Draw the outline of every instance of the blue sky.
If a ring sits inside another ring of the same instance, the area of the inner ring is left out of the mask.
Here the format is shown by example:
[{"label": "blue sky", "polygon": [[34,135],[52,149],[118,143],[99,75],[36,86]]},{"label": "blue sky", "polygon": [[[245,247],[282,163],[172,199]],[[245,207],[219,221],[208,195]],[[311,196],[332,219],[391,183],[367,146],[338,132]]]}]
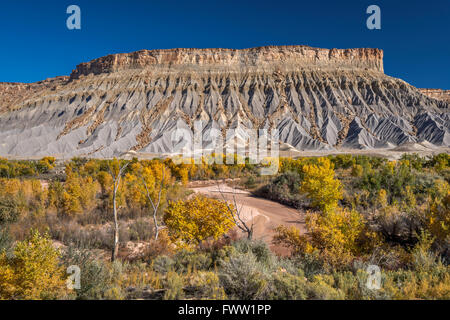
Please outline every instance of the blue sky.
[{"label": "blue sky", "polygon": [[[54,0],[19,0],[9,1],[1,0],[0,5],[0,81],[11,82],[32,82],[60,75],[68,75],[77,64],[109,54],[147,49],[186,47],[206,48],[211,47],[240,48],[268,45],[306,45],[328,48],[378,47],[385,51],[385,73],[400,78],[418,87],[450,89],[450,0],[405,1],[393,0],[340,0],[326,1],[278,0],[274,1],[258,0],[188,0],[184,1],[132,0],[125,1],[115,0]],[[72,4],[80,5],[82,13],[82,30],[72,32],[66,28],[66,8]],[[373,3],[381,7],[382,29],[370,31],[366,27],[366,8]]]}]

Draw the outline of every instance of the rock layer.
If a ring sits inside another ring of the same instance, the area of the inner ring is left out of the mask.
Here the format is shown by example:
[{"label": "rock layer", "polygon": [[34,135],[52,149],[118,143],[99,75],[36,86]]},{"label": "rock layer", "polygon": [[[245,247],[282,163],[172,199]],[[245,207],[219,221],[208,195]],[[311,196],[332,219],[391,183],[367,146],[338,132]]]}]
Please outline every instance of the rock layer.
[{"label": "rock layer", "polygon": [[432,89],[420,89],[421,92],[426,95],[432,98],[433,98],[444,101],[448,103],[450,103],[450,90]]},{"label": "rock layer", "polygon": [[375,49],[320,49],[303,46],[284,47],[266,47],[241,50],[219,49],[184,49],[143,51],[127,54],[112,55],[81,64],[73,72],[69,78],[58,78],[31,85],[11,84],[0,84],[0,153],[0,155],[25,157],[49,155],[60,157],[86,156],[109,157],[132,151],[139,153],[170,153],[179,151],[187,145],[185,139],[173,137],[177,128],[191,133],[196,119],[204,122],[204,147],[208,148],[213,142],[211,129],[235,129],[232,134],[223,138],[230,140],[236,136],[243,141],[247,138],[245,129],[279,129],[280,141],[300,150],[324,150],[344,148],[364,149],[394,147],[407,143],[426,141],[439,146],[450,146],[449,103],[431,97],[403,81],[383,74],[382,50]]}]

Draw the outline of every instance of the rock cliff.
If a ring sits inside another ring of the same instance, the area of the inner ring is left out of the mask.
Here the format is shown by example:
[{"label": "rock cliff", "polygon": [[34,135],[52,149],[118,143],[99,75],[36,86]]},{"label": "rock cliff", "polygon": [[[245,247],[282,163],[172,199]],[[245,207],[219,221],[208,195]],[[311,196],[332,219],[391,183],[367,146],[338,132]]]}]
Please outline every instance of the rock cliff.
[{"label": "rock cliff", "polygon": [[399,79],[383,74],[383,51],[376,49],[321,49],[302,46],[264,47],[240,50],[222,49],[183,49],[143,51],[133,53],[111,55],[78,65],[71,75],[34,84],[0,84],[0,156],[48,156],[67,157],[78,156],[111,157],[131,150],[140,153],[169,153],[182,150],[184,141],[173,141],[173,134],[177,128],[192,131],[194,120],[202,120],[204,124],[205,147],[211,144],[210,129],[215,128],[221,130],[233,128],[238,138],[245,138],[245,129],[267,128],[280,130],[280,141],[299,150],[328,150],[344,148],[359,149],[388,148],[410,143],[426,141],[438,146],[450,146],[450,122],[449,103],[420,90]]}]

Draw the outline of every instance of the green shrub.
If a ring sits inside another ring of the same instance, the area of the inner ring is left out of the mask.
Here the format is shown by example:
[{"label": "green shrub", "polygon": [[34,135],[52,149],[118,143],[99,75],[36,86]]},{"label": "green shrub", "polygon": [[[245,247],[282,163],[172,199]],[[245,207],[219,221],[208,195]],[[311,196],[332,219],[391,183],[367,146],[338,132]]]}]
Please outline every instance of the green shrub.
[{"label": "green shrub", "polygon": [[270,183],[262,187],[255,191],[256,195],[297,208],[301,208],[303,205],[304,199],[299,193],[300,184],[302,179],[301,174],[297,171],[287,171],[279,175]]},{"label": "green shrub", "polygon": [[345,295],[343,291],[339,289],[334,288],[335,283],[334,278],[330,275],[317,275],[313,277],[313,281],[308,285],[307,290],[308,298],[315,300],[341,300],[345,299]]},{"label": "green shrub", "polygon": [[266,267],[272,267],[275,262],[276,258],[270,250],[266,243],[261,240],[253,240],[243,239],[235,242],[233,245],[236,249],[236,251],[244,254],[248,253],[252,253],[256,257],[257,261]]},{"label": "green shrub", "polygon": [[219,276],[220,281],[227,295],[236,299],[249,300],[255,300],[263,297],[269,278],[269,273],[257,260],[256,256],[252,253],[236,253],[227,260],[220,263]]},{"label": "green shrub", "polygon": [[18,219],[21,213],[21,209],[19,204],[18,202],[14,197],[10,196],[1,196],[0,199],[0,225],[2,224],[14,222]]},{"label": "green shrub", "polygon": [[189,291],[191,291],[196,299],[204,299],[221,300],[226,299],[226,295],[224,289],[220,285],[220,281],[218,276],[216,273],[208,271],[201,271],[193,275],[189,281]]},{"label": "green shrub", "polygon": [[108,298],[107,296],[108,292],[113,286],[113,280],[114,278],[111,274],[109,269],[106,264],[101,261],[95,259],[90,251],[77,249],[73,247],[69,247],[63,258],[64,265],[67,267],[73,265],[78,266],[81,271],[81,288],[78,290],[74,290],[77,300],[95,300]]},{"label": "green shrub", "polygon": [[175,261],[170,257],[163,255],[156,257],[153,261],[153,265],[152,263],[153,270],[159,273],[164,274],[168,273],[169,271],[173,271],[175,268]]},{"label": "green shrub", "polygon": [[5,252],[8,254],[10,253],[13,245],[13,239],[12,239],[8,229],[4,228],[5,227],[0,227],[0,254],[1,252]]},{"label": "green shrub", "polygon": [[269,288],[265,298],[272,300],[303,300],[307,299],[307,279],[303,276],[297,276],[290,274],[286,272],[276,273],[272,278],[270,282]]},{"label": "green shrub", "polygon": [[175,254],[173,258],[174,260],[174,266],[176,271],[181,273],[185,273],[192,270],[197,270],[195,271],[204,270],[209,270],[212,266],[212,260],[211,256],[207,253],[199,251],[181,250]]}]

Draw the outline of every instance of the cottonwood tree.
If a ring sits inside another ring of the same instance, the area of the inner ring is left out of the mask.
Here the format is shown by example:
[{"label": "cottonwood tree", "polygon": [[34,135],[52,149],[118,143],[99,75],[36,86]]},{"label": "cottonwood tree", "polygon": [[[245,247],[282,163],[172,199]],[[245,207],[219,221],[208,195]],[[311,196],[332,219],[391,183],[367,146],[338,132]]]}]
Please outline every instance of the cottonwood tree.
[{"label": "cottonwood tree", "polygon": [[188,200],[180,200],[176,202],[169,202],[168,208],[165,210],[164,221],[168,228],[171,239],[181,247],[185,246],[189,247],[201,245],[203,241],[212,238],[216,240],[228,232],[232,228],[234,224],[229,215],[228,208],[229,204],[225,201],[209,198],[201,195],[197,195]]},{"label": "cottonwood tree", "polygon": [[233,186],[232,199],[233,206],[231,206],[225,196],[225,192],[221,188],[219,182],[217,182],[217,187],[220,194],[222,198],[225,202],[227,206],[229,215],[235,226],[247,235],[247,239],[252,240],[253,237],[254,227],[253,210],[250,218],[251,224],[245,221],[242,213],[243,205],[238,205],[236,197],[237,194],[235,186]]},{"label": "cottonwood tree", "polygon": [[[146,192],[146,196],[152,207],[153,211],[153,218],[155,230],[155,240],[158,240],[160,230],[164,229],[166,227],[159,225],[157,215],[161,201],[163,189],[164,188],[166,172],[166,168],[163,164],[161,167],[161,179],[159,185],[159,189],[157,195],[154,200],[151,194],[150,189],[155,186],[149,186],[149,180],[151,179],[146,179],[146,174],[142,173],[142,181]],[[158,182],[154,180],[154,178],[153,181]]]},{"label": "cottonwood tree", "polygon": [[126,162],[121,164],[115,157],[114,160],[110,161],[108,165],[109,173],[111,174],[113,182],[113,204],[114,226],[114,241],[112,253],[111,261],[113,261],[117,258],[119,246],[119,225],[118,221],[117,198],[117,194],[120,184],[121,179],[124,173],[130,162]]}]

